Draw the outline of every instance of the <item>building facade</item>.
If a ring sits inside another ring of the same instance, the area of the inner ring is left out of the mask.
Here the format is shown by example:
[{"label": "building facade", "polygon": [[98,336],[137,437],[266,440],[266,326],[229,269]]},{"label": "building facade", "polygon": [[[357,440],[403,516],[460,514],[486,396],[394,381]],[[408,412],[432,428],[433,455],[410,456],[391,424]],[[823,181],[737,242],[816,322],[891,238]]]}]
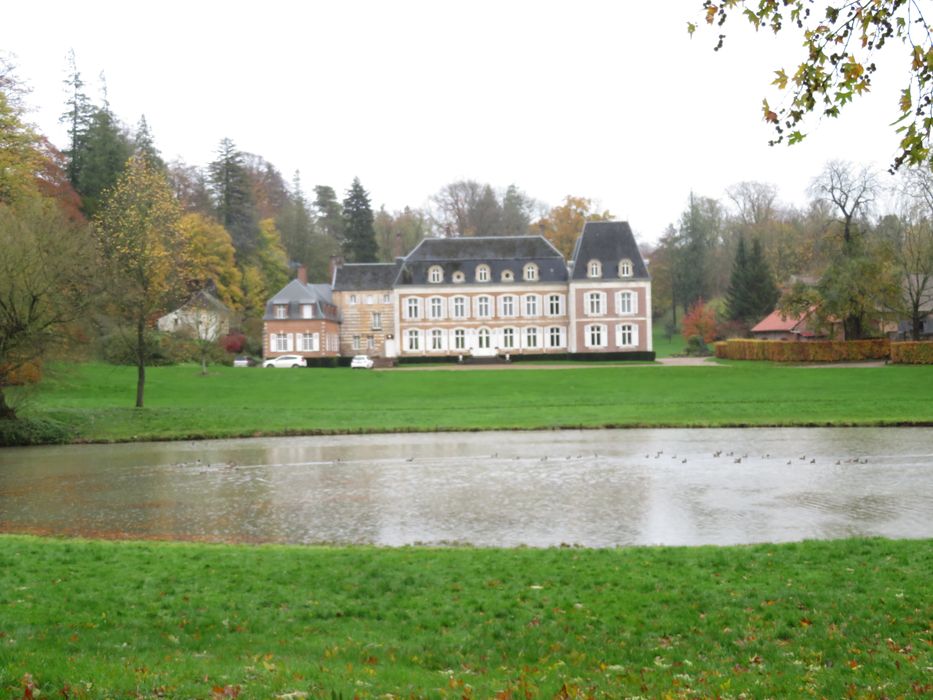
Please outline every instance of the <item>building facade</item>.
[{"label": "building facade", "polygon": [[[512,357],[528,355],[613,355],[652,352],[650,277],[627,222],[587,222],[569,262],[542,236],[435,238],[424,239],[408,255],[390,263],[340,265],[332,276],[332,304],[337,313],[338,351],[342,357],[363,354],[378,358],[425,358]],[[270,302],[271,313],[295,293],[295,280]],[[272,355],[283,352],[266,348]]]},{"label": "building facade", "polygon": [[289,354],[298,355],[305,358],[337,358],[340,354],[340,313],[333,301],[330,284],[308,284],[305,268],[298,269],[298,277],[290,282],[271,299],[267,302],[263,323],[263,354],[266,358]]}]

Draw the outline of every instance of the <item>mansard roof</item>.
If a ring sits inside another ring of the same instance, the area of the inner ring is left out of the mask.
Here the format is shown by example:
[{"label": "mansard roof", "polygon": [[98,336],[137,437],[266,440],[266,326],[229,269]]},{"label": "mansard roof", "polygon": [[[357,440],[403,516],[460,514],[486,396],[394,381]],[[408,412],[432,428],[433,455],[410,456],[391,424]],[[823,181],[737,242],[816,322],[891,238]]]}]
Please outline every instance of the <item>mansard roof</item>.
[{"label": "mansard roof", "polygon": [[572,258],[573,264],[572,280],[588,279],[587,263],[597,259],[601,264],[602,279],[618,279],[618,265],[621,260],[628,259],[632,264],[632,279],[651,279],[628,222],[618,221],[616,222],[587,222],[581,235],[577,240]]},{"label": "mansard roof", "polygon": [[314,307],[313,318],[318,319],[339,320],[339,313],[333,302],[330,286],[326,284],[305,284],[294,278],[267,302],[263,320],[276,320],[274,306],[288,305],[287,319],[298,319],[302,318],[300,306],[309,304]]},{"label": "mansard roof", "polygon": [[542,236],[504,236],[490,237],[425,238],[403,261],[395,284],[428,285],[428,269],[439,265],[443,271],[444,283],[451,283],[454,272],[463,272],[467,284],[476,282],[476,268],[483,264],[488,265],[491,273],[489,283],[499,282],[503,270],[512,270],[515,283],[521,283],[524,264],[533,263],[538,266],[538,282],[565,282],[567,278],[567,268],[565,260],[558,250]]},{"label": "mansard roof", "polygon": [[337,269],[334,282],[334,291],[348,291],[387,290],[393,288],[398,272],[400,262],[392,263],[352,263],[343,265]]}]

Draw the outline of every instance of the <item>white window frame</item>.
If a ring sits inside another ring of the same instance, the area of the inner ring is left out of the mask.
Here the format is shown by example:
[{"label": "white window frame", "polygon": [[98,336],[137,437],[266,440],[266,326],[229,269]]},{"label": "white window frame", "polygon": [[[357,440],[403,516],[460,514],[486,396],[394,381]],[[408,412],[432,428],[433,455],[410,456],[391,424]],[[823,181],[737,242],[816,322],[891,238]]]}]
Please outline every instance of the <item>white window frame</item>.
[{"label": "white window frame", "polygon": [[524,330],[524,343],[523,347],[531,349],[538,349],[540,346],[538,328],[536,327],[526,327]]},{"label": "white window frame", "polygon": [[390,294],[384,294],[383,297],[383,304],[387,304],[391,303],[391,298]]},{"label": "white window frame", "polygon": [[595,260],[590,260],[587,264],[587,277],[593,279],[602,278],[602,266],[600,260]]},{"label": "white window frame", "polygon": [[371,312],[371,328],[374,330],[382,330],[382,316],[381,312]]},{"label": "white window frame", "polygon": [[430,298],[429,303],[429,318],[433,320],[439,320],[444,318],[444,301],[442,297],[436,296]]},{"label": "white window frame", "polygon": [[349,305],[353,305],[357,304],[357,295],[353,294],[349,296]]},{"label": "white window frame", "polygon": [[467,312],[468,304],[467,297],[461,296],[453,297],[453,302],[452,317],[456,319],[463,319],[467,317]]},{"label": "white window frame", "polygon": [[466,333],[465,329],[459,328],[452,331],[453,335],[453,346],[455,350],[466,350]]},{"label": "white window frame", "polygon": [[492,299],[487,295],[481,295],[476,298],[476,318],[492,318]]},{"label": "white window frame", "polygon": [[482,264],[477,266],[476,271],[476,282],[488,282],[490,278],[490,268],[487,264]]},{"label": "white window frame", "polygon": [[375,337],[372,335],[367,335],[367,351],[375,351]]},{"label": "white window frame", "polygon": [[529,294],[522,297],[523,316],[530,318],[535,318],[539,316],[539,295]]},{"label": "white window frame", "polygon": [[[628,348],[637,347],[639,343],[638,325],[633,323],[627,323],[616,325],[616,346],[622,348]],[[627,331],[629,335],[629,343],[624,342]]]},{"label": "white window frame", "polygon": [[271,340],[271,352],[288,352],[288,347],[287,338],[288,334],[281,332],[279,333],[273,333]]},{"label": "white window frame", "polygon": [[432,329],[430,332],[430,347],[431,351],[444,351],[443,335],[443,331],[440,329]]},{"label": "white window frame", "polygon": [[288,318],[288,304],[275,304],[274,313],[274,318],[280,320]]},{"label": "white window frame", "polygon": [[355,351],[359,351],[361,347],[361,336],[357,335],[352,335],[352,349]]},{"label": "white window frame", "polygon": [[444,279],[442,267],[438,265],[434,265],[429,268],[428,273],[428,281],[433,284],[443,283],[443,277]]},{"label": "white window frame", "polygon": [[619,261],[618,269],[618,273],[620,278],[625,278],[633,276],[633,265],[631,260],[627,259],[623,259]]},{"label": "white window frame", "polygon": [[560,316],[564,314],[564,295],[560,294],[550,294],[547,298],[547,316]]},{"label": "white window frame", "polygon": [[608,346],[607,328],[605,324],[589,324],[584,327],[584,345],[588,348],[604,348]]},{"label": "white window frame", "polygon": [[588,316],[600,316],[605,315],[606,302],[605,304],[606,294],[603,292],[590,291],[585,294],[584,305],[584,313]]},{"label": "white window frame", "polygon": [[547,335],[548,341],[548,347],[553,348],[560,348],[566,346],[565,333],[565,329],[559,326],[548,327]]},{"label": "white window frame", "polygon": [[[621,316],[626,315],[633,315],[638,313],[638,296],[636,292],[629,290],[623,290],[616,293],[616,314]],[[626,309],[626,299],[629,302]]]},{"label": "white window frame", "polygon": [[500,316],[504,318],[510,318],[515,317],[515,295],[504,295],[499,298],[500,304]]},{"label": "white window frame", "polygon": [[479,328],[477,334],[477,348],[482,349],[489,349],[491,346],[492,334],[489,328]]},{"label": "white window frame", "polygon": [[523,269],[523,277],[524,281],[537,281],[539,269],[537,265],[533,263],[527,263]]},{"label": "white window frame", "polygon": [[516,347],[515,340],[515,329],[511,327],[502,328],[502,346],[506,349],[513,349]]},{"label": "white window frame", "polygon": [[420,318],[420,312],[421,300],[417,297],[407,297],[405,301],[405,317],[408,319],[416,320]]},{"label": "white window frame", "polygon": [[406,351],[411,352],[416,352],[420,351],[420,331],[416,329],[409,329],[406,334]]},{"label": "white window frame", "polygon": [[304,319],[311,319],[314,317],[313,312],[313,304],[301,304],[301,317]]}]

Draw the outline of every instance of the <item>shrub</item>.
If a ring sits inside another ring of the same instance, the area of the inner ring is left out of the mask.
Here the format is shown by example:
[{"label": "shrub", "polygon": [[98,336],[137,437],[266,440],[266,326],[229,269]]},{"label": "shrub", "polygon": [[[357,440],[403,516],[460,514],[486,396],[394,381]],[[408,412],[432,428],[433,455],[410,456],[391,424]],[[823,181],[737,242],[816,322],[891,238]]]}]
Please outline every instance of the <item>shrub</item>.
[{"label": "shrub", "polygon": [[909,341],[907,342],[895,342],[891,343],[891,353],[890,358],[892,363],[901,364],[933,364],[933,341]]},{"label": "shrub", "polygon": [[63,424],[56,421],[44,419],[31,419],[19,418],[17,419],[0,419],[0,446],[23,446],[49,444],[60,444],[68,442],[72,436],[70,430]]},{"label": "shrub", "polygon": [[891,351],[891,343],[886,339],[851,341],[781,341],[733,339],[715,344],[716,356],[725,359],[770,361],[777,362],[837,362],[888,359]]},{"label": "shrub", "polygon": [[243,333],[237,332],[231,332],[220,339],[219,343],[226,352],[234,355],[242,353],[247,343],[247,338]]},{"label": "shrub", "polygon": [[698,335],[694,335],[687,339],[687,342],[683,353],[689,356],[709,356],[711,353],[707,345],[702,337]]},{"label": "shrub", "polygon": [[717,329],[717,322],[715,309],[701,299],[695,302],[686,315],[682,318],[681,331],[683,336],[688,342],[692,336],[700,336],[706,344],[716,339]]},{"label": "shrub", "polygon": [[0,365],[0,385],[11,386],[18,386],[38,383],[42,376],[42,365],[41,360],[33,360],[14,367],[7,365]]}]

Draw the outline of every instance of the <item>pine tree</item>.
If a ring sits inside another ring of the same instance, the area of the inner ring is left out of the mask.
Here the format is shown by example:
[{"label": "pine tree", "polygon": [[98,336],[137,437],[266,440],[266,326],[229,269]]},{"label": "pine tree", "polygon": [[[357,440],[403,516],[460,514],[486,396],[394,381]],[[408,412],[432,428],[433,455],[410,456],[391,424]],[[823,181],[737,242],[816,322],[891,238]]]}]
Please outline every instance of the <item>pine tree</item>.
[{"label": "pine tree", "polygon": [[166,170],[166,165],[154,143],[154,139],[149,128],[144,114],[140,119],[134,139],[134,151],[135,155],[145,157],[150,164],[162,170]]},{"label": "pine tree", "polygon": [[337,200],[335,191],[331,186],[319,185],[314,187],[315,193],[314,207],[318,216],[318,225],[322,233],[342,247],[344,242],[344,236],[345,222],[343,216],[343,209],[341,203]]},{"label": "pine tree", "polygon": [[72,186],[77,190],[81,167],[81,158],[83,154],[83,144],[90,126],[91,117],[94,110],[87,95],[83,92],[84,82],[77,68],[75,54],[72,48],[68,56],[68,66],[69,74],[64,82],[68,92],[67,111],[61,115],[59,121],[67,125],[69,134],[69,148],[64,151],[68,159],[67,174]]},{"label": "pine tree", "polygon": [[750,298],[750,314],[749,321],[756,322],[773,311],[778,301],[780,294],[776,286],[768,264],[764,256],[760,241],[756,238],[753,242],[751,254],[748,259],[749,278],[752,283]]},{"label": "pine tree", "polygon": [[250,178],[243,164],[243,154],[239,152],[229,138],[223,138],[218,151],[218,158],[208,166],[217,216],[230,234],[237,252],[241,257],[248,256],[256,250],[260,237],[259,222],[252,194]]},{"label": "pine tree", "polygon": [[83,212],[91,219],[99,211],[106,192],[113,188],[124,171],[127,161],[133,153],[133,145],[127,134],[106,105],[93,110],[87,130],[78,144],[78,150],[74,156],[78,161],[77,182],[73,184],[81,199]]},{"label": "pine tree", "polygon": [[375,236],[374,225],[374,217],[370,204],[369,196],[362,186],[358,178],[354,178],[352,185],[343,202],[343,212],[345,224],[345,235],[344,252],[348,260],[352,262],[373,262],[377,261],[378,247]]},{"label": "pine tree", "polygon": [[744,236],[740,236],[738,242],[735,258],[733,264],[729,287],[726,293],[726,297],[728,317],[733,320],[744,322],[749,319],[750,299],[749,260]]}]

